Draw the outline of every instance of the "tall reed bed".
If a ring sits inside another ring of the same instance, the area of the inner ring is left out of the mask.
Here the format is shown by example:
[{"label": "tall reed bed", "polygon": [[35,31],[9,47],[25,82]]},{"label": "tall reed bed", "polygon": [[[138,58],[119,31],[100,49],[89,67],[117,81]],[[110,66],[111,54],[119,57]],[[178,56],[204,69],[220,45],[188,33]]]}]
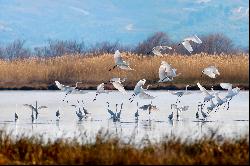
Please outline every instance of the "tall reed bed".
[{"label": "tall reed bed", "polygon": [[77,138],[71,140],[63,139],[59,139],[52,141],[44,142],[42,136],[20,136],[13,139],[13,135],[7,133],[3,130],[0,130],[0,164],[186,164],[249,164],[249,139],[247,135],[236,139],[223,138],[219,140],[217,136],[213,134],[193,141],[192,142],[186,141],[174,136],[170,136],[162,137],[161,141],[152,143],[145,138],[141,143],[144,146],[135,146],[131,143],[125,143],[118,136],[113,136],[107,132],[100,132],[97,134],[94,142],[84,144],[77,142]]},{"label": "tall reed bed", "polygon": [[[198,54],[190,56],[174,55],[165,55],[162,57],[150,57],[141,55],[137,55],[129,53],[122,53],[123,58],[129,62],[131,66],[136,71],[127,71],[116,69],[110,72],[107,70],[114,65],[113,54],[105,54],[97,56],[65,55],[60,57],[48,58],[47,59],[41,58],[18,59],[13,61],[8,61],[0,60],[0,84],[2,87],[7,86],[17,86],[21,85],[36,86],[53,84],[55,80],[61,81],[63,83],[72,85],[77,81],[81,81],[83,82],[82,86],[87,85],[95,86],[100,83],[108,80],[113,77],[127,77],[125,84],[135,84],[140,79],[145,78],[149,83],[154,84],[159,80],[158,75],[158,71],[161,61],[165,61],[169,63],[181,73],[181,75],[175,78],[174,82],[168,83],[160,83],[161,86],[176,84],[176,85],[187,84],[195,85],[198,81],[204,84],[217,84],[221,82],[229,82],[235,84],[249,84],[249,56],[244,54],[232,56],[230,55],[218,55]],[[218,68],[221,75],[216,79],[212,79],[206,76],[201,77],[201,73],[202,69],[210,65],[214,65]]]}]

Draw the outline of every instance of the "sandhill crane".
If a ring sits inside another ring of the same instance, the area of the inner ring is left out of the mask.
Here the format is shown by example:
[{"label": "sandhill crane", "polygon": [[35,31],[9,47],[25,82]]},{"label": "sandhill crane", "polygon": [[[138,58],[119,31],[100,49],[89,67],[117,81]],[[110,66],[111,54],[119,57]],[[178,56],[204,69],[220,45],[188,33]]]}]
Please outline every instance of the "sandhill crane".
[{"label": "sandhill crane", "polygon": [[37,100],[35,106],[35,108],[33,105],[29,104],[25,104],[23,105],[31,109],[32,113],[32,117],[33,115],[33,110],[36,114],[36,118],[35,119],[39,118],[38,117],[39,112],[37,111],[45,108],[49,108],[46,106],[39,106],[38,108],[37,104]]},{"label": "sandhill crane", "polygon": [[16,112],[15,115],[15,123],[18,119],[18,116]]},{"label": "sandhill crane", "polygon": [[138,108],[138,101],[137,103],[137,110],[134,115],[136,120],[138,120],[139,115]]}]

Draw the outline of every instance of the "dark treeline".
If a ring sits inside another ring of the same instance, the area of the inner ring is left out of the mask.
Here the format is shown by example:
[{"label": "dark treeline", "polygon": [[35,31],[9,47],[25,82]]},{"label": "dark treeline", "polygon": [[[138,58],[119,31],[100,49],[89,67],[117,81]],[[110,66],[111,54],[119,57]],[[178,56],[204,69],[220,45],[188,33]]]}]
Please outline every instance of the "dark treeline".
[{"label": "dark treeline", "polygon": [[[156,32],[143,41],[134,46],[128,46],[122,45],[118,42],[101,42],[87,47],[83,40],[82,42],[63,40],[48,40],[48,44],[46,46],[36,47],[32,49],[25,47],[25,40],[16,40],[9,44],[4,46],[0,44],[0,59],[4,59],[9,60],[28,58],[33,56],[40,57],[50,57],[61,56],[65,54],[77,54],[86,55],[90,54],[95,55],[106,53],[114,53],[118,49],[121,51],[132,52],[132,53],[148,55],[149,56],[153,55],[152,48],[159,45],[164,45],[171,46],[174,50],[166,50],[161,52],[171,54],[175,53],[183,55],[190,55],[190,53],[181,45],[177,42],[173,42],[166,33],[160,32]],[[231,39],[224,35],[216,33],[217,34],[212,34],[199,36],[203,43],[201,44],[191,43],[194,50],[193,54],[204,52],[210,54],[219,54],[223,53],[228,54],[249,53],[249,48],[242,48],[236,47],[233,43]]]}]

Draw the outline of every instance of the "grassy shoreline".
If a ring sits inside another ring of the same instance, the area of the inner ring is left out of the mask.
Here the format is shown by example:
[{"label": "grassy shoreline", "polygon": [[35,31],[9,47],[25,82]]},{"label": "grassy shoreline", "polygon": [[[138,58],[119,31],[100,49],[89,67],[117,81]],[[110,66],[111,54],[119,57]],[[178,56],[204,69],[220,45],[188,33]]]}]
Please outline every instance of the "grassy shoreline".
[{"label": "grassy shoreline", "polygon": [[[97,56],[65,55],[60,57],[48,58],[47,59],[41,58],[18,59],[13,61],[8,61],[0,60],[0,90],[56,90],[54,81],[57,80],[66,85],[74,86],[76,81],[80,81],[83,83],[79,85],[79,89],[94,90],[99,83],[108,81],[113,77],[126,77],[127,79],[124,83],[125,88],[129,90],[133,89],[138,80],[145,78],[148,81],[145,83],[153,85],[148,89],[154,90],[167,89],[172,90],[185,89],[186,84],[191,85],[190,90],[199,90],[195,83],[199,82],[207,88],[221,89],[219,83],[224,82],[228,82],[245,90],[249,90],[249,58],[248,54],[237,55],[233,56],[229,55],[218,55],[198,54],[190,56],[172,55],[166,55],[162,57],[149,57],[128,53],[121,53],[124,59],[130,62],[132,68],[133,68],[137,71],[125,71],[117,69],[111,72],[107,70],[114,65],[113,54],[105,54]],[[181,75],[175,78],[174,81],[165,83],[158,83],[158,70],[162,60],[166,61],[171,64],[175,68],[177,68],[177,73],[181,72]],[[212,79],[206,76],[201,77],[201,73],[202,69],[210,65],[214,65],[217,66],[221,74],[218,78]],[[112,89],[112,85],[108,85],[107,89]]]},{"label": "grassy shoreline", "polygon": [[191,164],[242,164],[246,165],[249,164],[249,136],[245,135],[239,138],[232,139],[226,138],[219,139],[215,133],[205,136],[192,142],[186,141],[174,136],[164,137],[158,142],[152,143],[146,138],[141,142],[144,146],[135,147],[132,143],[125,143],[118,136],[113,136],[107,132],[100,132],[96,135],[94,143],[80,143],[75,140],[59,139],[45,143],[42,138],[42,136],[38,137],[34,136],[29,137],[25,136],[16,137],[12,139],[10,134],[6,133],[4,130],[0,130],[0,164],[127,164]]}]

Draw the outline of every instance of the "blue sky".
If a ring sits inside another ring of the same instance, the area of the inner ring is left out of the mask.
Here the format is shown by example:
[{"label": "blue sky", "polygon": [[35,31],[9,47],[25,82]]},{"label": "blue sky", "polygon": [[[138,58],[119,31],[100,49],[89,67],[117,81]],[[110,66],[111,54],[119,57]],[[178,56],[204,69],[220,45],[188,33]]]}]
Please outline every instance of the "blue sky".
[{"label": "blue sky", "polygon": [[166,32],[170,38],[176,41],[193,34],[202,35],[216,32],[223,33],[232,39],[235,45],[246,47],[249,46],[249,4],[248,0],[56,0],[0,0],[0,43],[9,43],[16,39],[22,39],[26,41],[26,45],[32,47],[44,45],[48,39],[73,40],[83,40],[90,44],[105,41],[118,41],[123,44],[132,45],[136,44],[155,32],[160,31]]}]

